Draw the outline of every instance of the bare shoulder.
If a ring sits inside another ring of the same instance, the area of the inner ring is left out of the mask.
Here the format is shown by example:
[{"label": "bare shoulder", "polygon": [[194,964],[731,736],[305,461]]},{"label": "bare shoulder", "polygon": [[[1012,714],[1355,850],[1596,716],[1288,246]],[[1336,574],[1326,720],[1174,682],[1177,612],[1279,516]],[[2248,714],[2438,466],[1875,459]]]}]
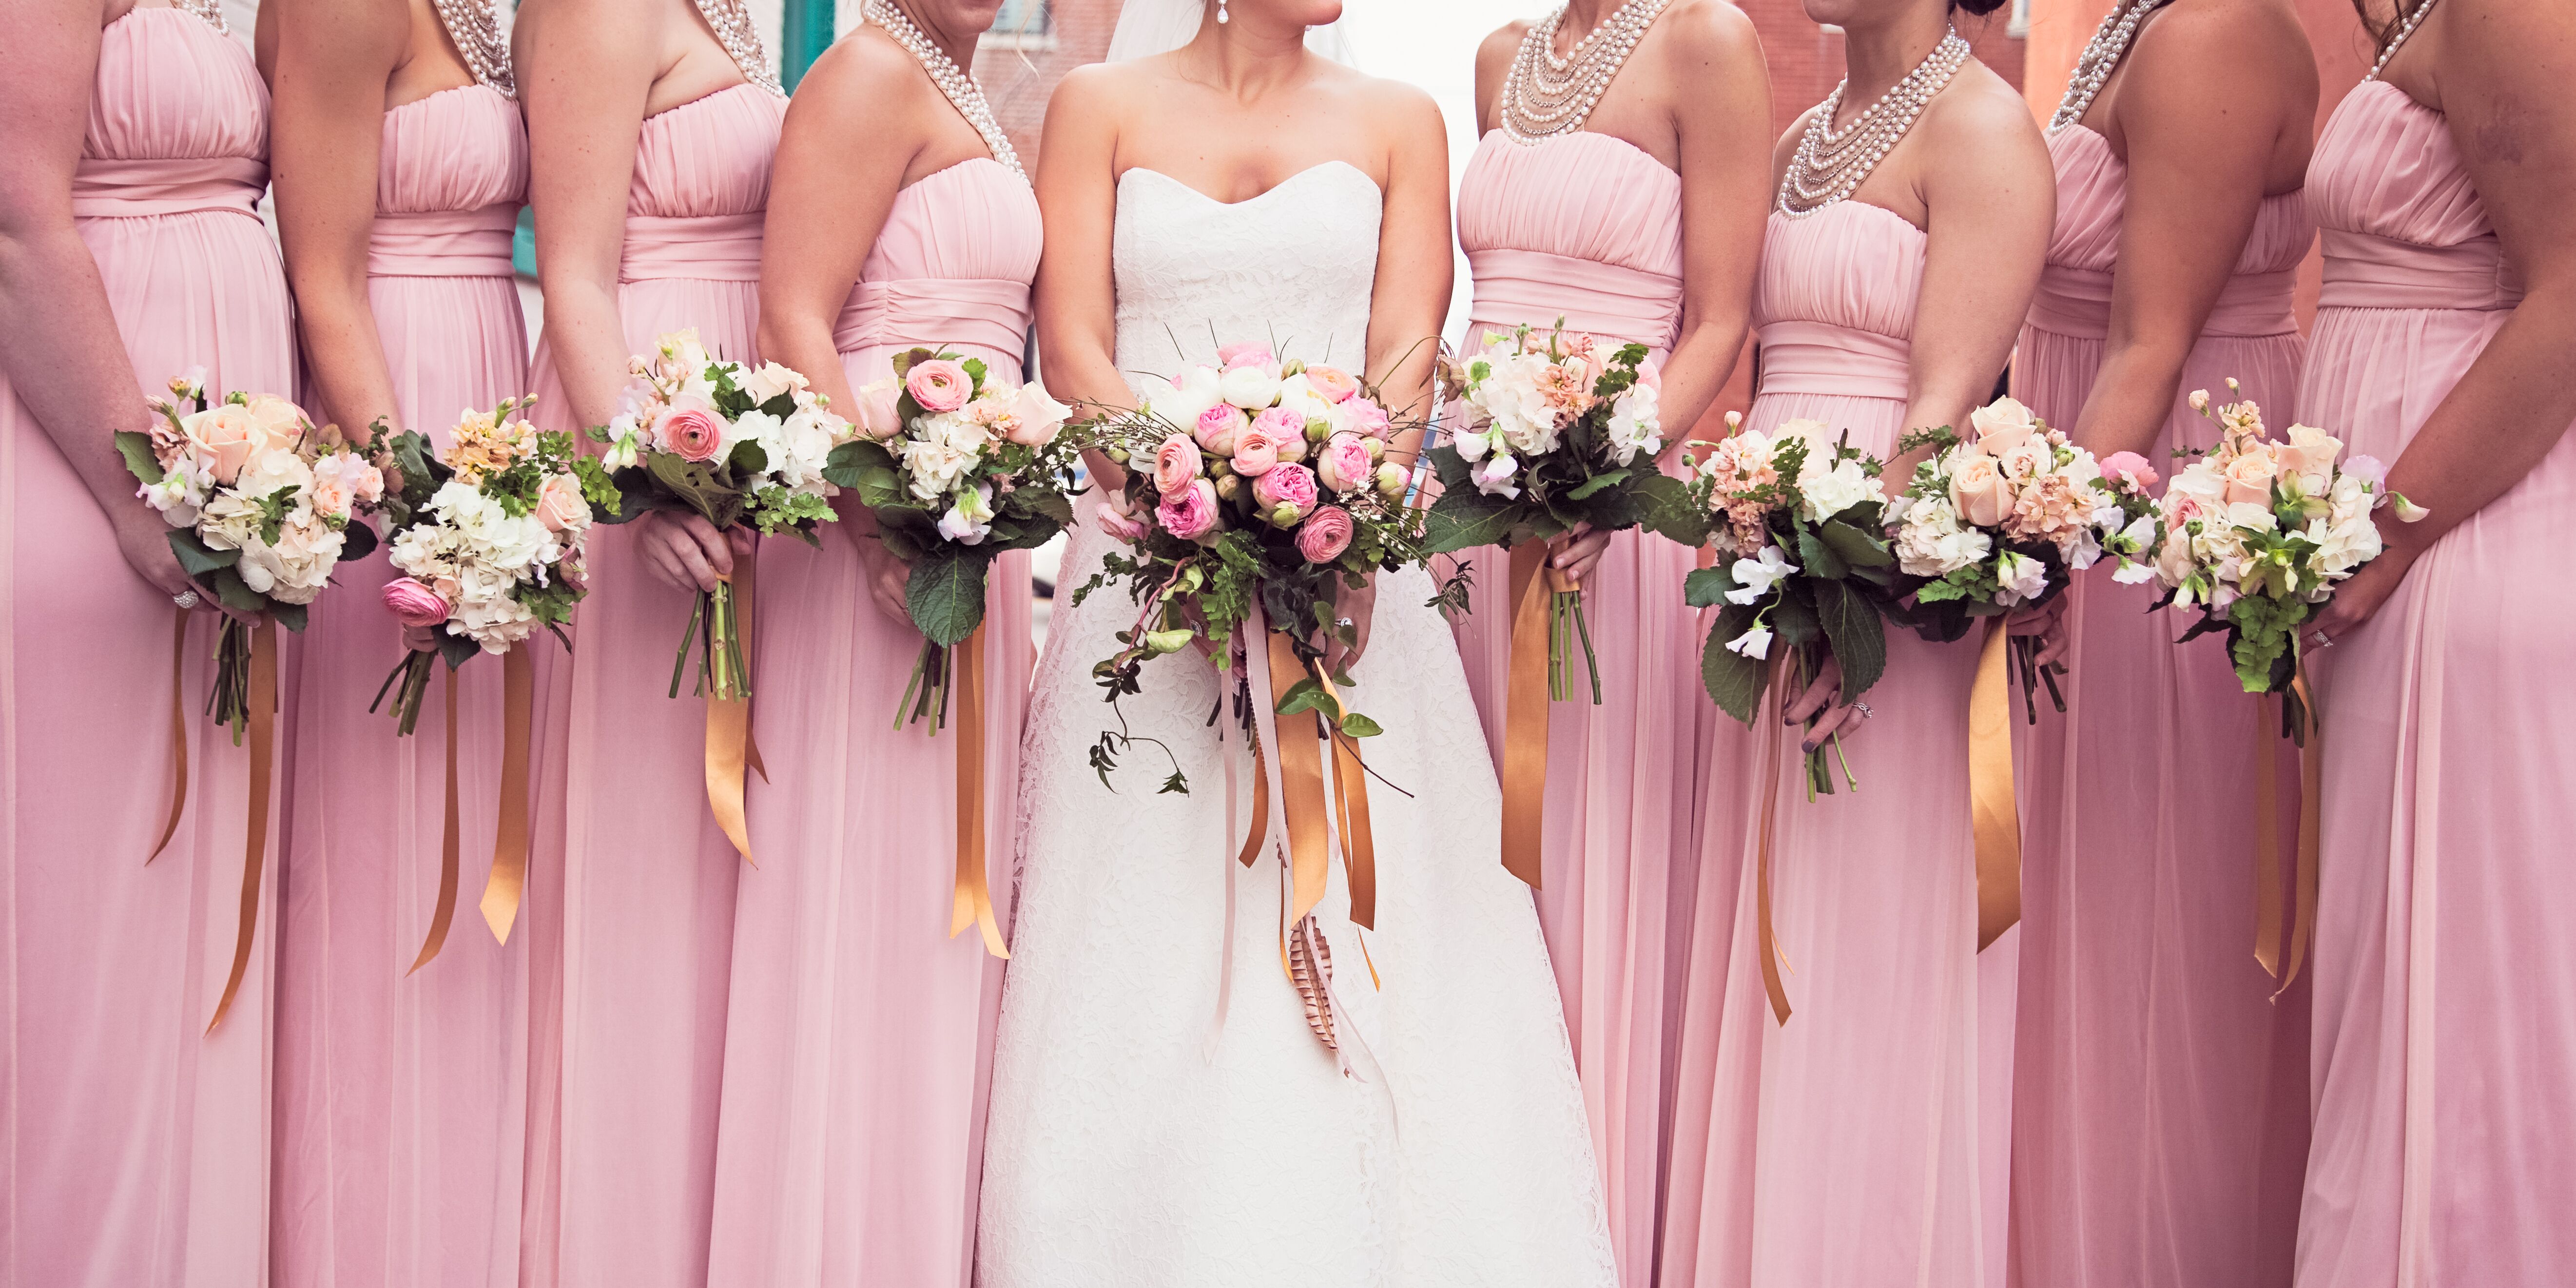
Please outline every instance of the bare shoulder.
[{"label": "bare shoulder", "polygon": [[1946,164],[2001,165],[2036,156],[2043,167],[2047,166],[2045,140],[2023,94],[1980,61],[1972,60],[1962,66],[1950,85],[1932,100],[1915,126],[1934,142]]},{"label": "bare shoulder", "polygon": [[812,92],[825,92],[835,103],[845,100],[880,100],[919,83],[928,88],[913,56],[873,24],[861,24],[827,48],[807,71],[796,92],[799,99]]},{"label": "bare shoulder", "polygon": [[1764,56],[1757,29],[1748,14],[1728,0],[1675,0],[1657,20],[1651,38],[1659,37],[1667,58],[1679,58],[1693,65],[1705,63],[1726,64],[1747,61],[1760,63]]},{"label": "bare shoulder", "polygon": [[1408,131],[1427,123],[1436,126],[1443,120],[1435,100],[1426,90],[1408,82],[1369,76],[1342,64],[1325,61],[1324,76],[1344,83],[1335,85],[1336,90],[1351,95],[1350,101],[1371,116]]},{"label": "bare shoulder", "polygon": [[2312,83],[2316,78],[2314,53],[2295,12],[2279,0],[2242,3],[2235,0],[2183,0],[2163,9],[2140,31],[2130,56],[2133,78],[2143,71],[2165,81],[2179,76],[2219,82],[2212,94],[2226,94],[2238,75],[2301,76]]},{"label": "bare shoulder", "polygon": [[1051,126],[1061,119],[1069,124],[1106,122],[1118,119],[1143,93],[1138,62],[1086,64],[1067,71],[1050,95],[1046,119]]},{"label": "bare shoulder", "polygon": [[1483,38],[1477,49],[1476,65],[1480,74],[1500,75],[1508,68],[1533,25],[1533,21],[1522,19],[1508,22]]}]

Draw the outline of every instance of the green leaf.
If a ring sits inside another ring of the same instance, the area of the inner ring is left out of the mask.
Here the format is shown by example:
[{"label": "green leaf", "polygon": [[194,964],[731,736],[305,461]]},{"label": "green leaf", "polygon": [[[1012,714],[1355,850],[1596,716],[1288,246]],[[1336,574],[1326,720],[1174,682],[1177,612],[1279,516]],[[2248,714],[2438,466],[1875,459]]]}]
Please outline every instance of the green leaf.
[{"label": "green leaf", "polygon": [[1289,716],[1311,711],[1328,710],[1336,705],[1318,682],[1311,677],[1297,681],[1280,696],[1274,712],[1279,716]]},{"label": "green leaf", "polygon": [[1748,607],[1731,605],[1721,613],[1703,645],[1702,676],[1705,688],[1719,709],[1748,727],[1752,725],[1768,678],[1765,663],[1727,650],[1725,643],[1738,637],[1754,620],[1754,611]]},{"label": "green leaf", "polygon": [[271,606],[266,597],[250,590],[233,567],[225,567],[213,572],[213,587],[220,602],[227,607],[243,613],[259,613]]},{"label": "green leaf", "polygon": [[987,561],[958,555],[935,547],[922,553],[911,564],[906,606],[915,624],[930,641],[941,646],[954,645],[968,638],[981,623],[985,613],[984,575]]},{"label": "green leaf", "polygon": [[1029,511],[1052,519],[1059,525],[1069,525],[1073,520],[1071,499],[1063,493],[1050,489],[1024,489],[1011,493],[1012,500]]},{"label": "green leaf", "polygon": [[[1792,593],[1802,584],[1794,580],[1785,585],[1770,618],[1770,624],[1782,645],[1804,646],[1817,640],[1823,629],[1816,604],[1809,594]],[[1804,583],[1812,587],[1820,583]]]},{"label": "green leaf", "polygon": [[166,536],[181,567],[190,577],[200,579],[238,563],[241,552],[237,549],[216,549],[205,546],[193,529],[172,529]]},{"label": "green leaf", "polygon": [[470,638],[442,630],[437,635],[437,650],[451,671],[460,667],[468,660],[480,653],[480,646]]},{"label": "green leaf", "polygon": [[114,445],[130,472],[141,482],[148,485],[162,483],[165,474],[152,450],[150,434],[138,431],[118,431],[113,436]]},{"label": "green leaf", "polygon": [[1469,490],[1452,490],[1444,493],[1432,506],[1426,517],[1424,549],[1428,555],[1501,544],[1508,539],[1523,510],[1515,502]]},{"label": "green leaf", "polygon": [[852,488],[857,487],[860,469],[871,465],[891,471],[893,464],[891,456],[880,443],[864,439],[858,439],[837,445],[827,456],[822,475],[826,481],[840,487]]},{"label": "green leaf", "polygon": [[1894,561],[1885,539],[1838,520],[1830,520],[1817,527],[1817,536],[1844,561],[1855,567],[1869,568],[1891,566]]},{"label": "green leaf", "polygon": [[1647,470],[1632,480],[1625,489],[1636,500],[1639,516],[1638,525],[1683,545],[1696,547],[1705,543],[1711,530],[1712,518],[1704,507],[1694,504],[1689,484],[1654,470]]},{"label": "green leaf", "polygon": [[1591,477],[1565,494],[1565,499],[1572,501],[1581,501],[1627,480],[1632,472],[1626,469],[1614,469]]},{"label": "green leaf", "polygon": [[337,562],[348,562],[363,559],[376,550],[381,542],[372,526],[363,520],[352,518],[343,529],[343,546]]},{"label": "green leaf", "polygon": [[757,474],[765,470],[768,463],[765,450],[756,441],[746,440],[736,445],[728,458],[732,469],[739,475],[747,476]]},{"label": "green leaf", "polygon": [[1685,580],[1685,595],[1687,606],[1694,608],[1707,608],[1725,603],[1724,594],[1737,588],[1724,563],[1714,567],[1690,571]]},{"label": "green leaf", "polygon": [[308,621],[308,605],[277,603],[271,605],[268,610],[270,617],[287,631],[300,633],[305,629]]},{"label": "green leaf", "polygon": [[1444,444],[1430,448],[1426,455],[1444,492],[1472,491],[1472,468],[1451,445]]},{"label": "green leaf", "polygon": [[1368,716],[1355,712],[1350,712],[1345,715],[1340,723],[1340,730],[1344,735],[1354,738],[1362,738],[1378,736],[1383,733],[1382,727]]},{"label": "green leaf", "polygon": [[1842,582],[1816,582],[1817,611],[1834,655],[1842,667],[1841,701],[1847,705],[1875,684],[1884,674],[1887,657],[1883,623],[1876,608],[1861,593]]},{"label": "green leaf", "polygon": [[1798,526],[1797,539],[1799,561],[1805,574],[1811,578],[1838,582],[1849,574],[1849,565],[1811,528],[1803,524]]}]

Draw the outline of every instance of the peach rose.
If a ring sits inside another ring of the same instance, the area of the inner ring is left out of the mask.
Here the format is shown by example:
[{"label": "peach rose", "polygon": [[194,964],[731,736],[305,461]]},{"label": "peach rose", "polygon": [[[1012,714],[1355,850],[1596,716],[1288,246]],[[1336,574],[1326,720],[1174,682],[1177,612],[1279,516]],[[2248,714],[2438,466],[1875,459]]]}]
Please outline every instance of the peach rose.
[{"label": "peach rose", "polygon": [[218,484],[230,486],[255,451],[265,446],[267,436],[245,407],[232,404],[219,404],[183,418],[180,428],[190,444],[205,460]]},{"label": "peach rose", "polygon": [[1328,402],[1338,404],[1346,401],[1359,392],[1358,382],[1351,374],[1339,368],[1320,365],[1307,366],[1304,373],[1310,386],[1318,396]]},{"label": "peach rose", "polygon": [[2224,500],[2227,505],[2250,504],[2267,508],[2271,505],[2272,486],[2277,470],[2277,464],[2272,451],[2267,447],[2258,445],[2250,447],[2230,461],[2224,473],[2226,488]]},{"label": "peach rose", "polygon": [[902,428],[898,407],[903,390],[902,382],[889,377],[871,383],[856,391],[858,432],[871,439],[881,441],[897,437]]},{"label": "peach rose", "polygon": [[558,533],[587,524],[592,515],[577,480],[570,474],[555,474],[547,477],[541,487],[534,514],[548,531]]},{"label": "peach rose", "polygon": [[2005,397],[1988,406],[1976,409],[1970,413],[1970,423],[1975,432],[1977,444],[1989,454],[2000,457],[2005,450],[2037,434],[2037,425],[2029,409],[2013,398]]},{"label": "peach rose", "polygon": [[1960,453],[1951,467],[1950,490],[1952,503],[1962,522],[1975,527],[1998,527],[2013,511],[2013,498],[2009,482],[1995,459],[1979,451],[1968,450]]}]

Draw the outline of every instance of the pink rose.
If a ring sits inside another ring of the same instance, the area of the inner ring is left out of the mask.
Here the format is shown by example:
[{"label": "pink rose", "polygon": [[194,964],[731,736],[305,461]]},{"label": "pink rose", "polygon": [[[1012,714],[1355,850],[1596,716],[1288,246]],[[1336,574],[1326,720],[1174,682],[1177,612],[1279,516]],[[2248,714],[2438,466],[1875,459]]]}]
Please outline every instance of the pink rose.
[{"label": "pink rose", "polygon": [[1322,484],[1338,494],[1369,487],[1373,479],[1375,463],[1364,446],[1364,441],[1358,434],[1345,433],[1332,436],[1316,455],[1314,468]]},{"label": "pink rose", "polygon": [[1310,386],[1318,396],[1328,402],[1338,404],[1346,401],[1360,392],[1358,382],[1350,373],[1336,367],[1313,365],[1306,368],[1304,373]]},{"label": "pink rose", "polygon": [[447,620],[450,610],[448,603],[436,591],[419,582],[406,577],[386,583],[382,596],[385,606],[404,627],[425,628],[435,626]]},{"label": "pink rose", "polygon": [[690,462],[705,462],[713,459],[721,452],[724,429],[723,421],[711,411],[696,405],[690,404],[673,405],[653,429],[657,439],[665,445],[667,450]]},{"label": "pink rose", "polygon": [[2387,466],[2376,457],[2368,455],[2355,455],[2344,462],[2343,473],[2359,478],[2374,491],[2384,491]]},{"label": "pink rose", "polygon": [[305,412],[296,405],[276,395],[264,394],[249,398],[246,409],[251,419],[265,435],[265,447],[292,450],[298,443],[309,420]]},{"label": "pink rose", "polygon": [[1975,440],[1988,454],[2000,457],[2009,449],[2037,435],[2037,423],[2027,407],[2013,398],[2005,397],[1988,406],[1976,409],[1970,413],[1971,426],[1975,432]]},{"label": "pink rose", "polygon": [[1187,436],[1174,435],[1167,438],[1157,450],[1154,465],[1154,479],[1158,491],[1167,495],[1180,490],[1188,483],[1199,476],[1204,466],[1204,458],[1198,446]]},{"label": "pink rose", "polygon": [[2152,488],[2159,480],[2159,476],[2145,458],[2134,452],[2121,451],[2099,461],[2099,470],[2104,477],[2124,481],[2139,489]]},{"label": "pink rose", "polygon": [[2010,486],[1994,458],[1980,452],[1965,451],[1954,460],[1950,476],[1951,500],[1962,522],[1974,527],[1997,527],[2013,513],[2013,498]]},{"label": "pink rose", "polygon": [[906,374],[905,387],[916,403],[927,412],[940,413],[955,411],[966,403],[973,393],[973,381],[959,363],[945,359],[933,359],[912,365]]},{"label": "pink rose", "polygon": [[1275,354],[1266,346],[1254,342],[1222,346],[1218,351],[1219,363],[1224,370],[1231,370],[1244,366],[1266,367],[1276,363]]},{"label": "pink rose", "polygon": [[205,459],[217,484],[231,485],[256,449],[264,445],[266,435],[244,407],[231,404],[218,404],[203,411],[186,416],[181,423],[182,431],[192,447]]},{"label": "pink rose", "polygon": [[1198,444],[1206,450],[1221,455],[1231,455],[1236,448],[1237,436],[1249,422],[1245,412],[1228,404],[1221,403],[1209,408],[1198,417],[1192,432]]},{"label": "pink rose", "polygon": [[1123,496],[1115,493],[1105,496],[1095,515],[1095,521],[1104,533],[1121,542],[1132,544],[1142,539],[1147,530],[1146,526],[1127,511]]},{"label": "pink rose", "polygon": [[1185,540],[1196,540],[1214,530],[1218,519],[1218,500],[1213,483],[1203,478],[1193,478],[1182,489],[1164,493],[1155,516],[1162,527],[1176,537]]},{"label": "pink rose", "polygon": [[589,523],[591,513],[576,478],[568,474],[555,474],[547,477],[542,485],[534,514],[548,531],[557,533]]},{"label": "pink rose", "polygon": [[1073,409],[1051,397],[1040,382],[1032,381],[1020,387],[1009,404],[1012,426],[1007,435],[1011,442],[1024,446],[1042,446],[1053,441]]},{"label": "pink rose", "polygon": [[[1254,498],[1264,509],[1270,511],[1273,523],[1283,527],[1305,517],[1315,509],[1318,499],[1316,477],[1305,465],[1281,464],[1264,473],[1254,481]],[[1294,511],[1285,523],[1279,521],[1281,511]]]},{"label": "pink rose", "polygon": [[1390,417],[1383,407],[1371,399],[1357,398],[1345,405],[1348,430],[1364,437],[1382,440],[1389,438],[1391,431]]},{"label": "pink rose", "polygon": [[1336,560],[1348,547],[1353,535],[1353,522],[1349,513],[1338,506],[1324,506],[1314,511],[1298,529],[1297,544],[1301,555],[1308,563],[1323,564]]},{"label": "pink rose", "polygon": [[1235,440],[1231,463],[1234,473],[1247,477],[1257,477],[1267,472],[1280,463],[1278,439],[1257,424],[1242,432]]},{"label": "pink rose", "polygon": [[896,437],[902,429],[898,408],[903,389],[902,383],[890,378],[870,383],[856,391],[857,423],[860,433],[871,439],[882,441]]}]

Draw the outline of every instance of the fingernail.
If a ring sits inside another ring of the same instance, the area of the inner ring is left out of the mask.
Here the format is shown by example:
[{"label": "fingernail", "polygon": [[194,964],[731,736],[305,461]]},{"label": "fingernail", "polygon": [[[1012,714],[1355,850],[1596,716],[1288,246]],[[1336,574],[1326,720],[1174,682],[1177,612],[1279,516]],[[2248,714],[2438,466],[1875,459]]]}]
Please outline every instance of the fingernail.
[{"label": "fingernail", "polygon": [[1802,752],[1811,754],[1817,749],[1817,744],[1813,741],[1802,742]]}]

